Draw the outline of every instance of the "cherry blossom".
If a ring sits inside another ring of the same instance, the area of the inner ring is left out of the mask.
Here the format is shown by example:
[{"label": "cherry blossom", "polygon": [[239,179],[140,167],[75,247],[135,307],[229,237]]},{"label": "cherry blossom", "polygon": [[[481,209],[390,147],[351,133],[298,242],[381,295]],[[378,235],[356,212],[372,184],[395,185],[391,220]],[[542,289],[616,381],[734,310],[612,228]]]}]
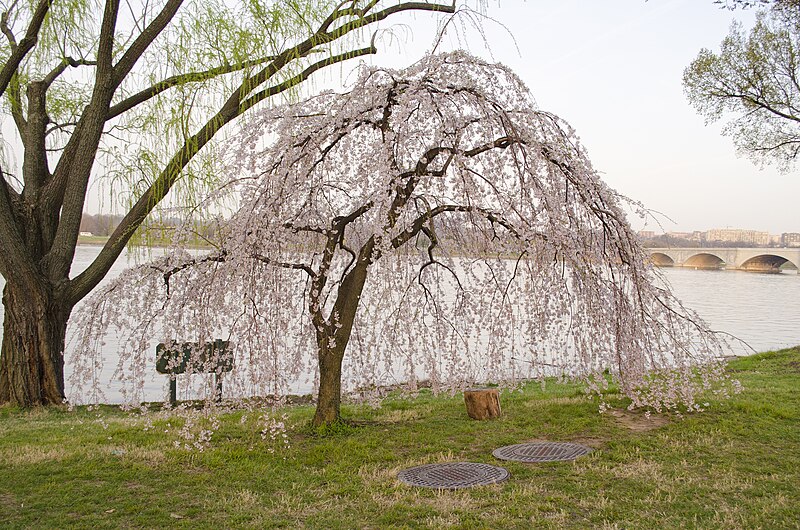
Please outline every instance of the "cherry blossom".
[{"label": "cherry blossom", "polygon": [[604,395],[613,383],[631,399],[631,406],[657,410],[699,410],[707,392],[728,389],[721,358],[726,345],[675,298],[649,262],[625,218],[630,206],[642,215],[644,209],[610,189],[599,177],[574,131],[556,115],[539,110],[522,81],[508,68],[457,52],[430,56],[405,70],[364,67],[351,90],[345,93],[326,92],[303,102],[257,112],[228,148],[227,181],[208,202],[235,201],[239,208],[219,226],[208,252],[190,253],[179,240],[164,258],[128,270],[84,305],[74,320],[83,332],[71,358],[76,367],[74,385],[90,388],[104,335],[113,331],[122,335],[118,376],[126,381],[132,402],[141,396],[142,377],[151,367],[149,340],[210,342],[219,336],[234,342],[235,370],[226,376],[226,399],[286,395],[296,380],[311,372],[317,400],[316,425],[338,420],[341,395],[376,401],[390,384],[414,391],[424,379],[436,391],[455,391],[483,381],[511,385],[524,379],[557,376],[584,379],[590,392]]}]

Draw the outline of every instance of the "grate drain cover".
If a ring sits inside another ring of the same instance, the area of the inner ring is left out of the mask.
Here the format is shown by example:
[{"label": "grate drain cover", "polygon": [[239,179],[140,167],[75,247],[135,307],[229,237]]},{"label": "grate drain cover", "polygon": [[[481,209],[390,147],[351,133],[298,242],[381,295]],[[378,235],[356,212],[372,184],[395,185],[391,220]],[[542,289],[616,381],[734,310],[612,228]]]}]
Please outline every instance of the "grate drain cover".
[{"label": "grate drain cover", "polygon": [[455,463],[443,463],[418,466],[401,471],[398,475],[398,480],[406,484],[413,486],[441,489],[455,489],[492,484],[502,482],[509,478],[509,472],[503,468],[486,464],[466,462],[457,462]]},{"label": "grate drain cover", "polygon": [[549,462],[573,460],[590,452],[591,448],[579,444],[563,442],[533,442],[506,446],[494,450],[492,455],[499,459],[522,462]]}]

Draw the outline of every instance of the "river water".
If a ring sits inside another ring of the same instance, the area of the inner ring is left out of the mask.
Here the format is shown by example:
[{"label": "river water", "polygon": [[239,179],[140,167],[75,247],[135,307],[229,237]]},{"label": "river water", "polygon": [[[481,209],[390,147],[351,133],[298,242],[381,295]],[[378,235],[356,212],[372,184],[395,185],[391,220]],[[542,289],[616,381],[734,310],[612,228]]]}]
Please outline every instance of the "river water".
[{"label": "river water", "polygon": [[[738,271],[709,271],[675,268],[660,269],[676,294],[688,308],[695,310],[714,330],[729,333],[746,342],[752,350],[742,344],[735,344],[733,354],[739,355],[791,346],[800,344],[800,275],[795,271],[785,271],[779,274],[767,274]],[[164,398],[167,378],[156,374],[153,359],[152,377],[145,385],[145,396],[147,400],[157,401]],[[72,275],[76,275],[89,265],[99,252],[99,247],[79,246],[76,253]],[[135,264],[137,257],[126,253],[116,262],[107,278],[113,278],[128,266]],[[110,402],[123,401],[117,384],[112,383],[104,390],[106,399]],[[110,380],[114,368],[113,352],[109,350],[102,376]],[[109,340],[109,348],[113,350],[115,344]],[[0,304],[0,322],[4,310]],[[0,289],[5,284],[0,277]],[[308,388],[298,388],[305,393]]]}]

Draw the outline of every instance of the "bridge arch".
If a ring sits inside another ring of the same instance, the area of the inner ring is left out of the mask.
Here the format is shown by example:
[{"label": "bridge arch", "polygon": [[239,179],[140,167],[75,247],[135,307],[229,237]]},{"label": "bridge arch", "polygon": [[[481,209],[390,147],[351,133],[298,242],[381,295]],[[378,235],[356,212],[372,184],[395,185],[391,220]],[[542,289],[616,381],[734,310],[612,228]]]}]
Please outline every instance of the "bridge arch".
[{"label": "bridge arch", "polygon": [[710,253],[701,253],[695,254],[685,260],[683,266],[697,269],[714,270],[718,270],[724,268],[726,264],[724,260],[718,256]]},{"label": "bridge arch", "polygon": [[773,254],[764,253],[750,258],[744,261],[739,267],[740,269],[749,271],[764,272],[781,272],[781,267],[788,263],[797,269],[797,264],[793,263],[787,258]]},{"label": "bridge arch", "polygon": [[650,260],[653,265],[657,267],[671,267],[675,265],[675,260],[666,254],[659,252],[653,252],[650,256]]}]

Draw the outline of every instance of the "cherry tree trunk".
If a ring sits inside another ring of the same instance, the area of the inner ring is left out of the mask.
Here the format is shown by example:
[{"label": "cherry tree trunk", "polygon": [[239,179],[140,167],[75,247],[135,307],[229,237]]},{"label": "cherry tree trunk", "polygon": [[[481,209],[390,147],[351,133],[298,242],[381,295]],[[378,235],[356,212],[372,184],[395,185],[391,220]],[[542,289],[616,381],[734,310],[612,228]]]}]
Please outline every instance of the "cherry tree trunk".
[{"label": "cherry tree trunk", "polygon": [[321,350],[318,359],[320,376],[317,405],[313,423],[315,427],[336,422],[340,417],[342,363],[345,347]]},{"label": "cherry tree trunk", "polygon": [[59,404],[64,401],[64,360],[63,355],[67,322],[72,308],[50,296],[42,296],[10,283],[4,287],[3,296],[4,313],[2,348],[0,352],[0,403],[8,403],[26,407],[38,405]]},{"label": "cherry tree trunk", "polygon": [[368,259],[374,244],[370,242],[361,249],[359,261],[344,278],[338,290],[332,313],[334,317],[331,323],[317,333],[320,380],[317,407],[313,421],[314,427],[339,421],[340,416],[342,363],[349,340],[366,280],[369,263]]}]

